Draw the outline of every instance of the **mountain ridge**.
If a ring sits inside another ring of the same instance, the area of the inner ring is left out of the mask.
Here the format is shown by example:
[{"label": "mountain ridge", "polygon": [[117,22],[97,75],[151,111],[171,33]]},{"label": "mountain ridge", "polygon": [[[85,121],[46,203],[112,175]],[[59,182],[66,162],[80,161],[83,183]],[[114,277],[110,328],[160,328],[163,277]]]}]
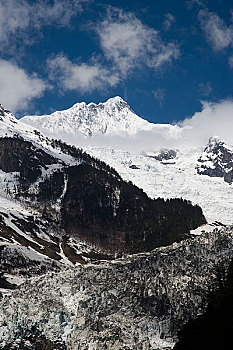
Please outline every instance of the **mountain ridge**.
[{"label": "mountain ridge", "polygon": [[92,102],[88,104],[84,102],[74,104],[72,107],[62,111],[58,111],[54,112],[50,115],[32,116],[25,116],[20,119],[23,122],[32,126],[36,127],[43,132],[49,135],[51,133],[58,135],[60,133],[69,133],[73,135],[78,134],[76,135],[87,137],[104,134],[119,136],[125,135],[134,135],[142,131],[148,131],[157,128],[163,128],[176,131],[178,127],[167,124],[157,124],[151,123],[137,115],[121,97],[117,96],[97,104]]}]

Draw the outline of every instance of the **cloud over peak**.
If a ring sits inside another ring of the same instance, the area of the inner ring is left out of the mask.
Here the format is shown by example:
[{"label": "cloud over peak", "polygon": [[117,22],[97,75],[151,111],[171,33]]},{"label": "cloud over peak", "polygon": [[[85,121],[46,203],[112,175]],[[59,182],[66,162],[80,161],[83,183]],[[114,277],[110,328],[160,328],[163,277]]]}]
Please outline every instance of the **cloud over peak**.
[{"label": "cloud over peak", "polygon": [[61,89],[66,90],[78,90],[84,93],[85,92],[91,91],[97,88],[102,88],[106,86],[113,86],[117,84],[119,80],[118,74],[109,71],[103,67],[96,61],[88,63],[81,63],[79,64],[71,62],[67,57],[61,54],[53,58],[49,58],[47,61],[47,66],[49,73],[50,79],[54,81],[58,84]]},{"label": "cloud over peak", "polygon": [[[203,105],[202,111],[196,113],[190,118],[185,119],[181,126],[184,128],[184,135],[188,143],[191,142],[196,145],[202,145],[206,143],[210,137],[214,135],[218,135],[223,141],[227,142],[233,146],[232,128],[233,130],[233,101],[229,99],[230,100],[224,100],[216,103],[204,102],[202,103]],[[193,141],[189,141],[188,141],[189,139]]]},{"label": "cloud over peak", "polygon": [[179,46],[175,43],[166,43],[162,41],[158,31],[142,23],[133,13],[127,12],[127,13],[117,8],[109,7],[106,18],[98,25],[97,30],[98,36],[99,34],[100,45],[107,60],[112,61],[118,68],[122,75],[126,75],[132,71],[136,66],[145,65],[156,70],[163,65],[170,62],[174,59],[178,58],[179,54]]},{"label": "cloud over peak", "polygon": [[96,58],[94,55],[91,59],[79,64],[71,61],[63,54],[48,59],[47,66],[50,78],[53,81],[63,90],[78,90],[84,93],[99,88],[113,87],[128,77],[135,70],[145,66],[156,71],[173,60],[178,58],[180,53],[178,45],[172,42],[166,43],[162,41],[158,31],[142,23],[133,13],[129,13],[117,8],[107,7],[107,16],[95,26],[95,30],[98,36],[100,48],[101,51]]},{"label": "cloud over peak", "polygon": [[198,17],[201,25],[201,27],[207,40],[215,51],[220,51],[227,48],[227,47],[232,46],[233,42],[233,25],[231,25],[227,26],[226,24],[216,13],[212,12],[205,8],[205,9],[200,10],[199,13]]}]

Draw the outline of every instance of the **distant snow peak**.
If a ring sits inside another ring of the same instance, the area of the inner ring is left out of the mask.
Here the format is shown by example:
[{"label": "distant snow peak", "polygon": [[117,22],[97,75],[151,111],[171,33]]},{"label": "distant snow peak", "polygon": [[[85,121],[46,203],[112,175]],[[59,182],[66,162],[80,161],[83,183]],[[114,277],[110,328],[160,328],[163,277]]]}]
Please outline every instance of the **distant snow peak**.
[{"label": "distant snow peak", "polygon": [[207,145],[204,151],[209,152],[219,153],[219,151],[222,152],[224,148],[225,149],[226,149],[233,152],[233,147],[229,145],[222,140],[221,140],[219,136],[213,136],[211,137],[210,137]]},{"label": "distant snow peak", "polygon": [[208,151],[209,151],[217,147],[222,146],[226,146],[226,144],[221,140],[219,136],[213,136],[211,137],[210,137],[207,145],[206,146],[205,150]]},{"label": "distant snow peak", "polygon": [[115,104],[122,105],[126,105],[128,106],[127,102],[121,97],[120,96],[116,96],[111,98],[110,98],[104,103],[107,104]]},{"label": "distant snow peak", "polygon": [[127,103],[124,99],[119,96],[114,96],[116,97],[109,98],[106,102],[102,102],[98,103],[91,102],[87,104],[86,102],[80,102],[76,103],[70,108],[68,110],[72,108],[86,108],[84,107],[91,108],[102,107],[102,108],[106,106],[114,106],[114,105],[122,108],[126,107],[130,109],[129,105]]},{"label": "distant snow peak", "polygon": [[79,136],[81,135],[87,137],[100,134],[119,135],[133,135],[142,130],[148,130],[153,129],[154,125],[136,115],[125,101],[121,97],[117,96],[107,100],[106,102],[97,104],[93,103],[86,104],[85,102],[77,103],[70,108],[66,110],[54,112],[50,115],[34,116],[26,116],[21,119],[22,122],[29,124],[47,134],[59,135],[62,134],[70,134]]},{"label": "distant snow peak", "polygon": [[208,143],[202,154],[198,160],[197,172],[202,175],[207,175],[213,177],[223,177],[225,182],[232,183],[233,179],[233,148],[222,141],[220,139],[217,135],[210,138]]}]

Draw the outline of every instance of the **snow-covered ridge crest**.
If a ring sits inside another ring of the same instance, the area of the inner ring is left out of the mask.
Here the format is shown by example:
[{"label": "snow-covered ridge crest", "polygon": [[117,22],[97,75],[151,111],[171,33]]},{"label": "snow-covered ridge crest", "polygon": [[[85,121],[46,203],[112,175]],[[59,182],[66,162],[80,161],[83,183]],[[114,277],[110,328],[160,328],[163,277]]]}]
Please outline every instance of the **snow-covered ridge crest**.
[{"label": "snow-covered ridge crest", "polygon": [[[20,120],[37,128],[47,134],[59,135],[59,133],[63,133],[75,135],[76,134],[81,135],[86,137],[91,136],[104,134],[120,136],[124,135],[134,135],[141,131],[146,131],[151,130],[157,126],[161,126],[149,122],[138,116],[122,98],[118,96],[108,99],[106,102],[97,104],[93,103],[86,104],[85,102],[77,103],[67,110],[57,111],[50,115],[34,116],[25,116]],[[162,125],[166,128],[174,128],[172,125]]]}]

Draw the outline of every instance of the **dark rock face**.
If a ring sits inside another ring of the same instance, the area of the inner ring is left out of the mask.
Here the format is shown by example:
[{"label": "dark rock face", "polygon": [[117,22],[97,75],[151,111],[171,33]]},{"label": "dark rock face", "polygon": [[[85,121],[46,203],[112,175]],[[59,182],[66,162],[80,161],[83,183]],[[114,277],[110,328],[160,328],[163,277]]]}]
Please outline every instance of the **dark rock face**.
[{"label": "dark rock face", "polygon": [[7,110],[3,108],[3,107],[0,103],[0,118],[5,116],[6,114],[10,114],[10,111]]},{"label": "dark rock face", "polygon": [[[11,289],[16,287],[26,279],[38,275],[42,275],[50,271],[60,271],[65,268],[63,263],[61,261],[59,242],[59,238],[54,236],[55,230],[53,231],[53,235],[50,235],[53,229],[52,225],[44,220],[34,221],[31,217],[23,216],[20,219],[15,216],[6,215],[1,215],[0,230],[0,264],[1,268],[0,275],[0,288]],[[44,235],[44,239],[41,238],[41,234]]]},{"label": "dark rock face", "polygon": [[198,174],[203,175],[207,175],[213,177],[223,177],[225,182],[232,183],[233,179],[233,150],[229,148],[226,144],[215,137],[211,137],[209,142],[200,158],[198,160],[197,170]]},{"label": "dark rock face", "polygon": [[176,156],[177,154],[175,150],[169,149],[165,149],[161,151],[158,155],[154,156],[151,157],[159,161],[170,160],[176,158]]},{"label": "dark rock face", "polygon": [[133,164],[128,167],[131,169],[135,169],[133,170],[141,169],[139,167],[134,164]]},{"label": "dark rock face", "polygon": [[131,183],[124,182],[116,171],[100,161],[89,156],[80,150],[66,145],[58,141],[53,141],[52,145],[61,152],[74,158],[77,165],[68,165],[29,142],[18,138],[1,138],[0,143],[0,169],[6,172],[19,172],[15,196],[26,200],[27,205],[39,208],[44,218],[53,222],[54,220],[67,237],[74,237],[80,239],[97,247],[99,251],[109,254],[120,254],[147,251],[162,245],[167,245],[185,238],[191,229],[194,229],[206,222],[200,208],[182,199],[174,199],[165,201],[161,199],[155,200],[150,199],[146,194]]},{"label": "dark rock face", "polygon": [[37,275],[41,275],[49,271],[59,271],[61,268],[61,264],[57,263],[56,259],[46,259],[46,253],[45,258],[41,259],[31,259],[29,254],[27,257],[27,253],[26,247],[22,247],[21,250],[17,250],[17,247],[11,249],[7,246],[1,246],[0,253],[1,274],[13,274],[20,271],[23,276],[31,277]]}]

